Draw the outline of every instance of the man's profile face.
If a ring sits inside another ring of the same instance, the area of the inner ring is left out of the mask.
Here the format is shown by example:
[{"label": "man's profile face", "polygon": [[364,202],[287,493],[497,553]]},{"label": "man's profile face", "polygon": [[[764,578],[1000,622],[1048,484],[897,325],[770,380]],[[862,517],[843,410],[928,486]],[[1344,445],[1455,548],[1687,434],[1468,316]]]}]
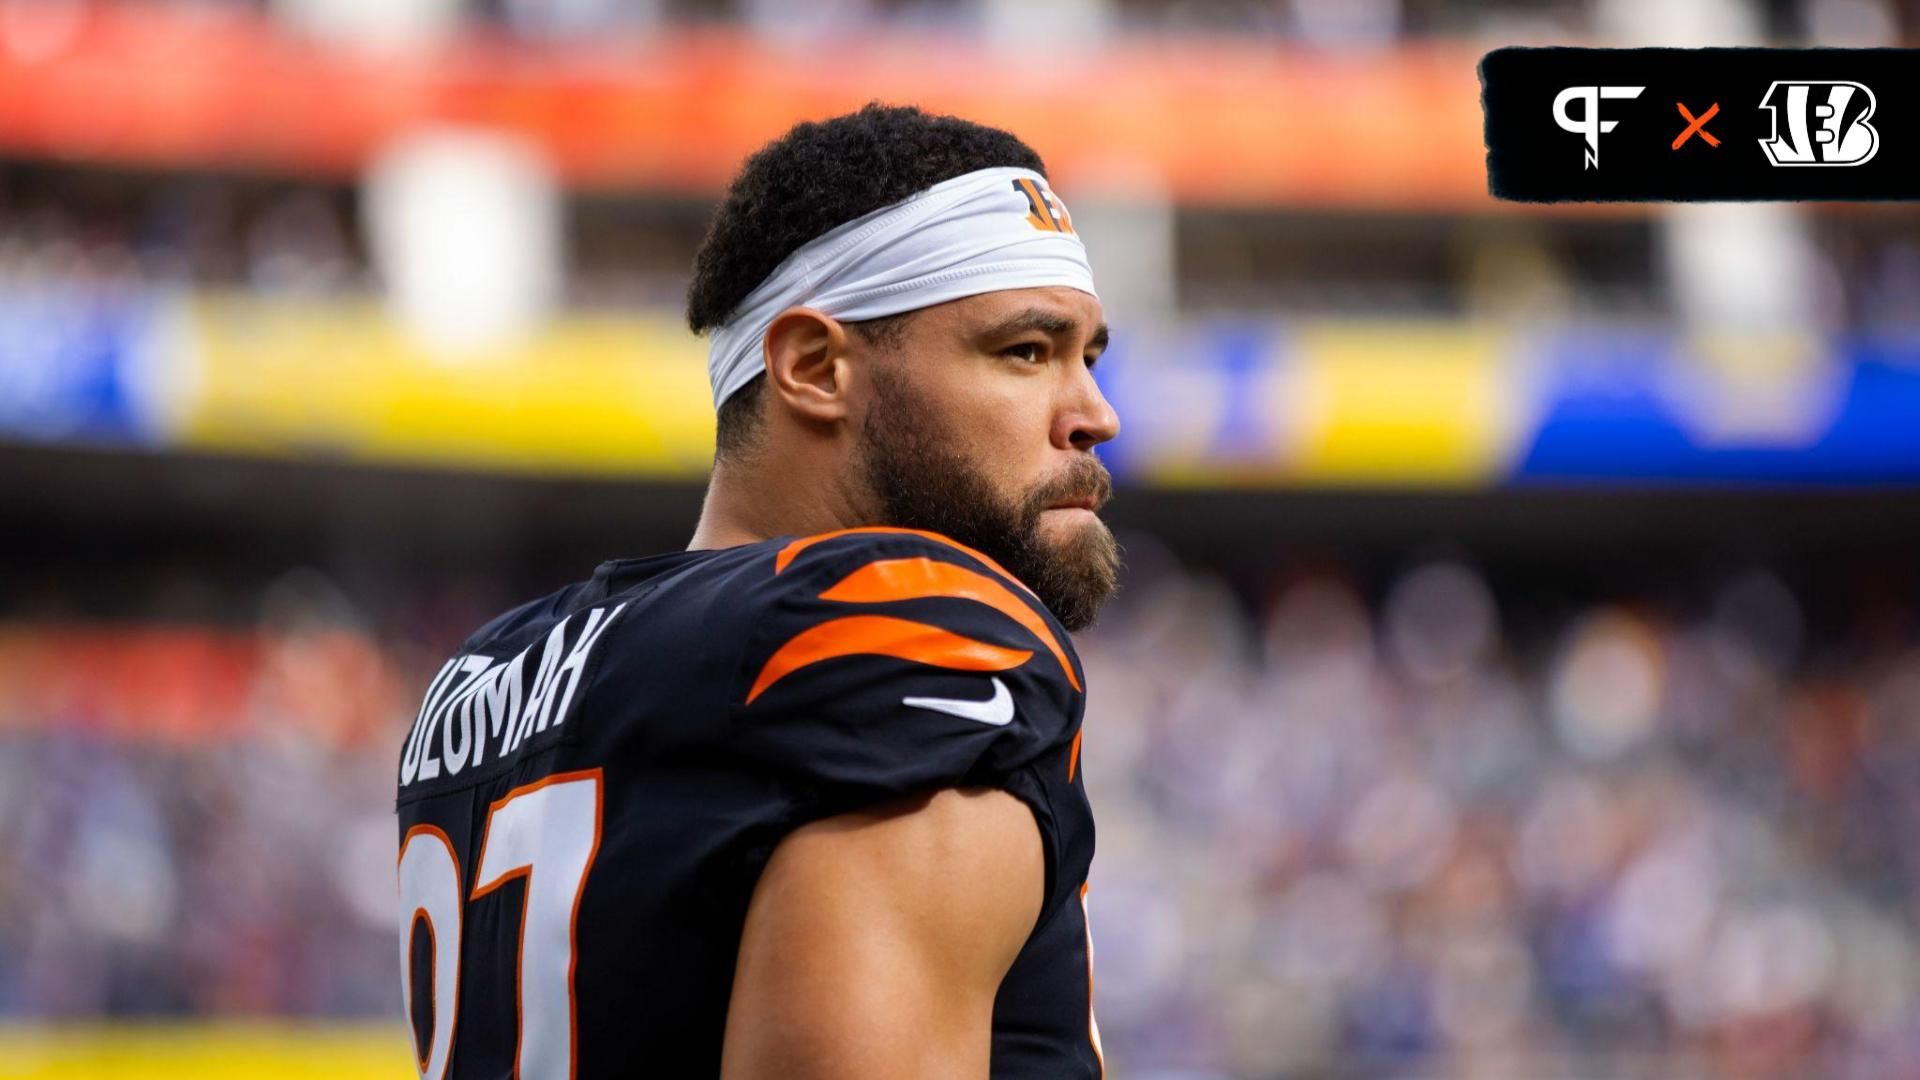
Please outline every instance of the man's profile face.
[{"label": "man's profile face", "polygon": [[906,320],[899,341],[870,349],[870,391],[860,430],[855,462],[886,524],[936,531],[984,552],[1029,586],[1070,631],[1087,627],[1117,582],[1118,550],[1111,533],[1095,512],[1111,495],[1110,478],[1091,450],[1117,433],[1119,420],[1095,384],[1088,365],[1106,346],[1101,306],[1095,297],[1068,287],[1005,290],[922,309]]}]

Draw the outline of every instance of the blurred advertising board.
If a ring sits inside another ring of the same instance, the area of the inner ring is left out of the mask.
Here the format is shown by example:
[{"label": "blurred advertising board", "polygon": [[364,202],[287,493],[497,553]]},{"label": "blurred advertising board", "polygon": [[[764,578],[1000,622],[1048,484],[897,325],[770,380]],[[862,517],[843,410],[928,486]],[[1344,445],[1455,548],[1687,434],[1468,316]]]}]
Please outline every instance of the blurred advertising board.
[{"label": "blurred advertising board", "polygon": [[438,356],[410,338],[373,305],[308,305],[220,295],[190,301],[192,401],[179,413],[178,444],[195,448],[356,461],[451,465],[494,470],[675,477],[703,476],[711,457],[713,418],[703,353],[678,321],[667,317],[570,317],[553,323],[532,339],[493,351],[455,357]]}]

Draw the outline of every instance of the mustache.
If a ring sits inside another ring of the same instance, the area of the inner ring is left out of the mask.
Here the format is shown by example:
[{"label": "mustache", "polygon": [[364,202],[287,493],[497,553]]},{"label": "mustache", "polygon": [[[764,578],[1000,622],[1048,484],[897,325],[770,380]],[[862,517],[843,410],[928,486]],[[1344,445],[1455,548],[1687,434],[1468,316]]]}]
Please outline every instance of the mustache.
[{"label": "mustache", "polygon": [[1036,487],[1025,500],[1028,516],[1035,517],[1049,507],[1063,502],[1084,499],[1091,501],[1096,512],[1112,499],[1113,489],[1110,473],[1098,459],[1089,454],[1075,459],[1060,475]]}]

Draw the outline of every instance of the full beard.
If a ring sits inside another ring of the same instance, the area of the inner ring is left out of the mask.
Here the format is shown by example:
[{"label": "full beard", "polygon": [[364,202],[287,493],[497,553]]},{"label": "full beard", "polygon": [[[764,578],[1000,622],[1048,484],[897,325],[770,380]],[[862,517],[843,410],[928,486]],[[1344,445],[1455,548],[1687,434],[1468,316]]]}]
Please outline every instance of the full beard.
[{"label": "full beard", "polygon": [[1076,496],[1091,495],[1102,505],[1112,492],[1109,473],[1090,453],[1077,457],[1063,474],[1037,486],[1011,507],[999,496],[988,477],[952,449],[956,445],[938,413],[897,376],[883,370],[875,373],[875,404],[861,428],[858,458],[869,490],[878,501],[883,524],[937,532],[986,554],[1033,591],[1069,632],[1091,627],[1100,607],[1116,588],[1120,559],[1119,548],[1109,528],[1097,519],[1051,542],[1042,532],[1042,516],[1051,505]]}]

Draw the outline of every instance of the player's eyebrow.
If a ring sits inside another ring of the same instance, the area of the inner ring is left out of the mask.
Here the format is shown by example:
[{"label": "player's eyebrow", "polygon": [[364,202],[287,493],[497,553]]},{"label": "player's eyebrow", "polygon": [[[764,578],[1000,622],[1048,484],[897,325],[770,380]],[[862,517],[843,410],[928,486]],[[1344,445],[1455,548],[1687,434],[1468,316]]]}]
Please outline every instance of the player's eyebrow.
[{"label": "player's eyebrow", "polygon": [[[989,327],[982,336],[988,338],[1003,338],[1023,332],[1036,330],[1055,336],[1069,333],[1080,324],[1075,319],[1038,307],[1029,307]],[[1108,326],[1102,323],[1094,332],[1088,343],[1088,350],[1104,350],[1110,338]]]}]

